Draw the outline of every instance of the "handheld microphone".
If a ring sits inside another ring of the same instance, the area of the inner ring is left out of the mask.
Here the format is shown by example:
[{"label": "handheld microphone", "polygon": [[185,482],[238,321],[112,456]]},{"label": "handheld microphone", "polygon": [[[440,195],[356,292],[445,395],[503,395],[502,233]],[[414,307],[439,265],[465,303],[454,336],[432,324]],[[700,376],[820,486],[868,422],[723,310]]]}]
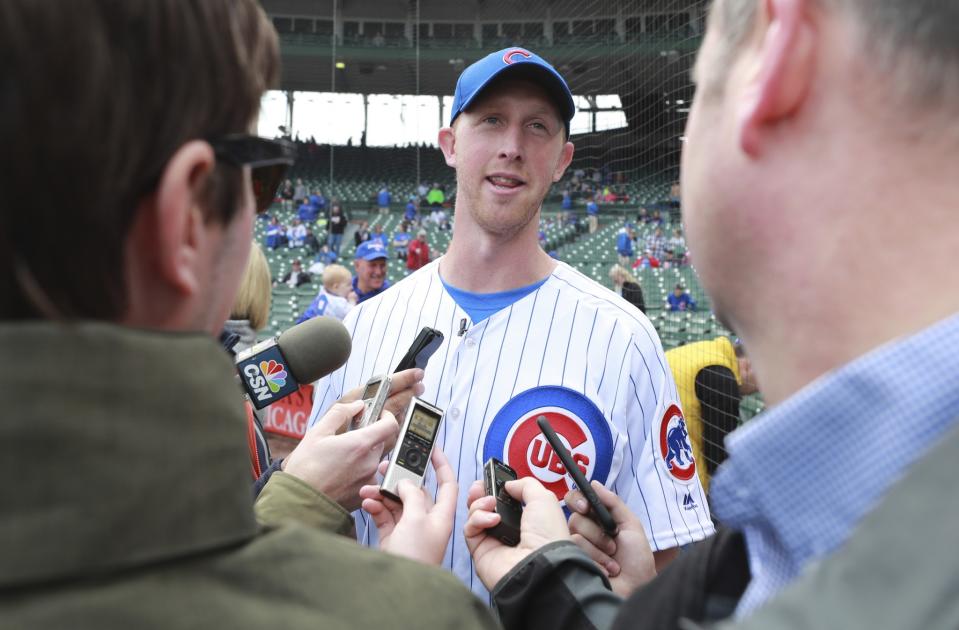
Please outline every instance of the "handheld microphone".
[{"label": "handheld microphone", "polygon": [[348,360],[351,350],[351,339],[347,330],[338,320],[328,317],[317,317],[298,324],[270,339],[261,342],[237,355],[236,363],[241,382],[253,406],[259,410],[297,391],[302,383],[311,383],[341,367]]}]

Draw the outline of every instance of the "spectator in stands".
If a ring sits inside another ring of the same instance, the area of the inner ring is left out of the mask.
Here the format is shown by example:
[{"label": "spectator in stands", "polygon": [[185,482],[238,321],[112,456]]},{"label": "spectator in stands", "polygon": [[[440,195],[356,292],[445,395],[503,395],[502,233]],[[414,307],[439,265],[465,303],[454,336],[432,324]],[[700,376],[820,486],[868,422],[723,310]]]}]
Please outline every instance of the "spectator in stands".
[{"label": "spectator in stands", "polygon": [[427,232],[421,228],[417,233],[416,238],[410,243],[406,266],[409,271],[416,271],[430,262],[430,252],[427,240]]},{"label": "spectator in stands", "polygon": [[307,235],[307,228],[297,217],[292,220],[291,226],[288,232],[289,247],[291,248],[304,247]]},{"label": "spectator in stands", "polygon": [[326,266],[336,261],[336,255],[331,252],[327,244],[323,244],[319,249],[308,271],[313,276],[321,275]]},{"label": "spectator in stands", "polygon": [[627,224],[617,233],[616,240],[616,249],[619,259],[619,264],[623,267],[629,266],[634,259],[634,251],[633,247],[635,236],[631,225]]},{"label": "spectator in stands", "polygon": [[311,228],[306,228],[306,234],[303,245],[308,251],[309,253],[314,254],[319,251],[320,245],[318,240],[314,232]]},{"label": "spectator in stands", "polygon": [[316,222],[319,212],[318,207],[314,205],[310,199],[304,199],[300,206],[297,208],[298,217],[302,222],[312,224]]},{"label": "spectator in stands", "polygon": [[427,195],[427,203],[431,206],[435,208],[443,205],[445,201],[445,194],[438,182],[434,182]]},{"label": "spectator in stands", "polygon": [[273,217],[270,222],[265,231],[265,244],[269,249],[274,250],[287,243],[287,239],[285,227],[279,223],[278,218]]},{"label": "spectator in stands", "polygon": [[698,461],[706,463],[696,467],[704,489],[708,492],[710,480],[716,469],[726,459],[725,436],[739,426],[741,397],[758,392],[758,386],[742,344],[734,342],[722,335],[712,340],[695,342],[669,350],[665,354],[675,380],[693,449]]},{"label": "spectator in stands", "polygon": [[429,188],[425,182],[420,182],[417,188],[417,194],[421,202],[427,200],[427,196],[429,192]]},{"label": "spectator in stands", "polygon": [[302,262],[298,259],[293,259],[290,271],[283,275],[279,282],[281,284],[286,284],[292,288],[295,288],[310,283],[312,279],[310,274],[302,269]]},{"label": "spectator in stands", "polygon": [[291,180],[287,179],[284,183],[280,191],[281,205],[284,210],[291,210],[293,206],[294,192],[294,188]]},{"label": "spectator in stands", "polygon": [[377,194],[377,205],[381,214],[386,214],[390,211],[391,198],[391,194],[386,185],[384,185]]},{"label": "spectator in stands", "polygon": [[649,251],[653,257],[661,261],[666,259],[666,241],[662,229],[658,227],[654,231],[646,240],[645,249]]},{"label": "spectator in stands", "polygon": [[297,203],[301,203],[307,201],[309,197],[306,187],[301,179],[297,177],[294,192],[294,201]]},{"label": "spectator in stands", "polygon": [[680,228],[673,229],[673,236],[668,240],[667,247],[667,261],[682,265],[685,261],[686,251],[686,244]]},{"label": "spectator in stands", "polygon": [[373,232],[371,236],[370,235],[370,240],[375,240],[380,242],[387,251],[389,247],[389,239],[387,235],[383,232],[383,227],[382,223],[377,223],[373,228]]},{"label": "spectator in stands", "polygon": [[363,220],[355,232],[354,237],[355,246],[358,247],[362,243],[370,239],[371,234],[368,221]]},{"label": "spectator in stands", "polygon": [[661,211],[657,209],[652,212],[650,219],[650,223],[660,226],[664,225],[665,222],[662,216]]},{"label": "spectator in stands", "polygon": [[561,203],[561,208],[564,210],[571,210],[573,205],[572,200],[571,192],[569,188],[567,188],[563,191]]},{"label": "spectator in stands", "polygon": [[[297,320],[297,324],[318,316],[330,316],[342,320],[356,302],[356,296],[352,291],[351,274],[344,266],[337,264],[330,264],[322,271],[322,285],[317,295],[301,316]],[[352,303],[348,298],[352,295]]]},{"label": "spectator in stands", "polygon": [[618,197],[609,185],[605,185],[603,189],[603,202],[609,204],[618,202]]},{"label": "spectator in stands", "polygon": [[343,235],[347,226],[348,220],[338,203],[334,203],[330,210],[330,215],[328,219],[328,244],[331,252],[337,256],[339,255]]},{"label": "spectator in stands", "polygon": [[407,260],[409,246],[412,238],[410,232],[411,224],[404,220],[396,231],[393,236],[393,244],[394,252],[398,260],[403,261]]},{"label": "spectator in stands", "polygon": [[641,312],[646,313],[646,308],[643,293],[640,285],[637,279],[626,269],[624,265],[616,264],[611,267],[609,275],[614,287],[614,290],[626,300],[638,308]]},{"label": "spectator in stands", "polygon": [[640,207],[638,211],[637,218],[637,224],[645,224],[649,223],[651,219],[649,215],[648,210],[644,207]]},{"label": "spectator in stands", "polygon": [[657,268],[661,267],[661,261],[653,256],[649,250],[645,250],[632,264],[632,269],[653,268]]},{"label": "spectator in stands", "polygon": [[415,196],[411,195],[406,205],[404,216],[405,220],[411,223],[418,224],[418,209]]},{"label": "spectator in stands", "polygon": [[356,250],[354,264],[355,274],[352,281],[352,289],[357,298],[357,302],[362,302],[384,291],[390,287],[390,283],[386,277],[388,255],[386,247],[378,240],[372,239],[361,244]]},{"label": "spectator in stands", "polygon": [[436,219],[437,227],[438,231],[451,231],[451,225],[447,214],[443,208],[439,208],[436,212]]},{"label": "spectator in stands", "polygon": [[595,233],[598,229],[599,223],[599,208],[592,194],[588,199],[586,207],[588,227],[589,234]]},{"label": "spectator in stands", "polygon": [[682,284],[677,284],[674,288],[673,292],[667,297],[667,304],[670,311],[695,311],[697,306],[695,301]]},{"label": "spectator in stands", "polygon": [[310,196],[310,201],[316,210],[317,215],[326,213],[327,200],[320,189],[316,189]]}]

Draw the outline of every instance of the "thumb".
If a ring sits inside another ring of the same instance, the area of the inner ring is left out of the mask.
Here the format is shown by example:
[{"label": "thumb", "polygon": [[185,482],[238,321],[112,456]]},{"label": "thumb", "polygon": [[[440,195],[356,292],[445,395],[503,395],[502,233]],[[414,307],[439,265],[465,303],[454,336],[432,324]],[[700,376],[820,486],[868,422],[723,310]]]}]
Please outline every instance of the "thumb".
[{"label": "thumb", "polygon": [[618,524],[628,523],[636,518],[623,501],[615,494],[598,481],[595,480],[591,482],[591,486],[596,493],[602,503],[609,511],[614,521]]},{"label": "thumb", "polygon": [[399,432],[399,427],[392,414],[385,410],[384,413],[379,420],[367,426],[352,432],[354,438],[361,439],[371,447],[371,448],[377,444],[390,445],[394,443]]},{"label": "thumb", "polygon": [[328,436],[336,434],[339,431],[354,417],[364,408],[364,404],[362,400],[345,403],[338,403],[333,405],[310,431],[322,436]]}]

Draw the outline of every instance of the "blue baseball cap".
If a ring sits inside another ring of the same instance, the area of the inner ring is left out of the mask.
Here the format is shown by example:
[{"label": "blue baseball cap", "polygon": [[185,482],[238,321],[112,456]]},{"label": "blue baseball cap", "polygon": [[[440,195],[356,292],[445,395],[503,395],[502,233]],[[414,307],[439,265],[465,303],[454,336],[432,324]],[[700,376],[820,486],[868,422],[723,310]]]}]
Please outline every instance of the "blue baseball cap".
[{"label": "blue baseball cap", "polygon": [[531,80],[543,87],[556,105],[565,124],[567,135],[569,136],[570,122],[575,113],[575,107],[571,91],[562,76],[546,61],[534,53],[522,48],[512,47],[492,53],[474,63],[465,69],[458,79],[453,99],[450,122],[451,126],[458,116],[470,106],[490,83],[500,76],[509,75]]},{"label": "blue baseball cap", "polygon": [[356,248],[355,258],[370,261],[388,257],[388,252],[380,239],[372,239],[363,242]]}]

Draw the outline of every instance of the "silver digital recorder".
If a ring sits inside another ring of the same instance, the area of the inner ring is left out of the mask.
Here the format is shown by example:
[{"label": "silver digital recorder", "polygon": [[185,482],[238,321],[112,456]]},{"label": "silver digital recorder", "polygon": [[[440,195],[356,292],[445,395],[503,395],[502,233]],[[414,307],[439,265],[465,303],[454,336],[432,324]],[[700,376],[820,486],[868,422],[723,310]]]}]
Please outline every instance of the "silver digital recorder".
[{"label": "silver digital recorder", "polygon": [[378,420],[383,410],[386,401],[390,394],[391,384],[391,377],[384,375],[372,377],[367,383],[362,396],[365,407],[363,412],[354,419],[354,428],[362,428]]},{"label": "silver digital recorder", "polygon": [[430,460],[437,433],[443,416],[442,410],[413,396],[401,427],[397,442],[392,452],[391,460],[380,488],[382,494],[398,501],[397,486],[400,480],[407,479],[418,486],[422,485],[427,465]]}]

